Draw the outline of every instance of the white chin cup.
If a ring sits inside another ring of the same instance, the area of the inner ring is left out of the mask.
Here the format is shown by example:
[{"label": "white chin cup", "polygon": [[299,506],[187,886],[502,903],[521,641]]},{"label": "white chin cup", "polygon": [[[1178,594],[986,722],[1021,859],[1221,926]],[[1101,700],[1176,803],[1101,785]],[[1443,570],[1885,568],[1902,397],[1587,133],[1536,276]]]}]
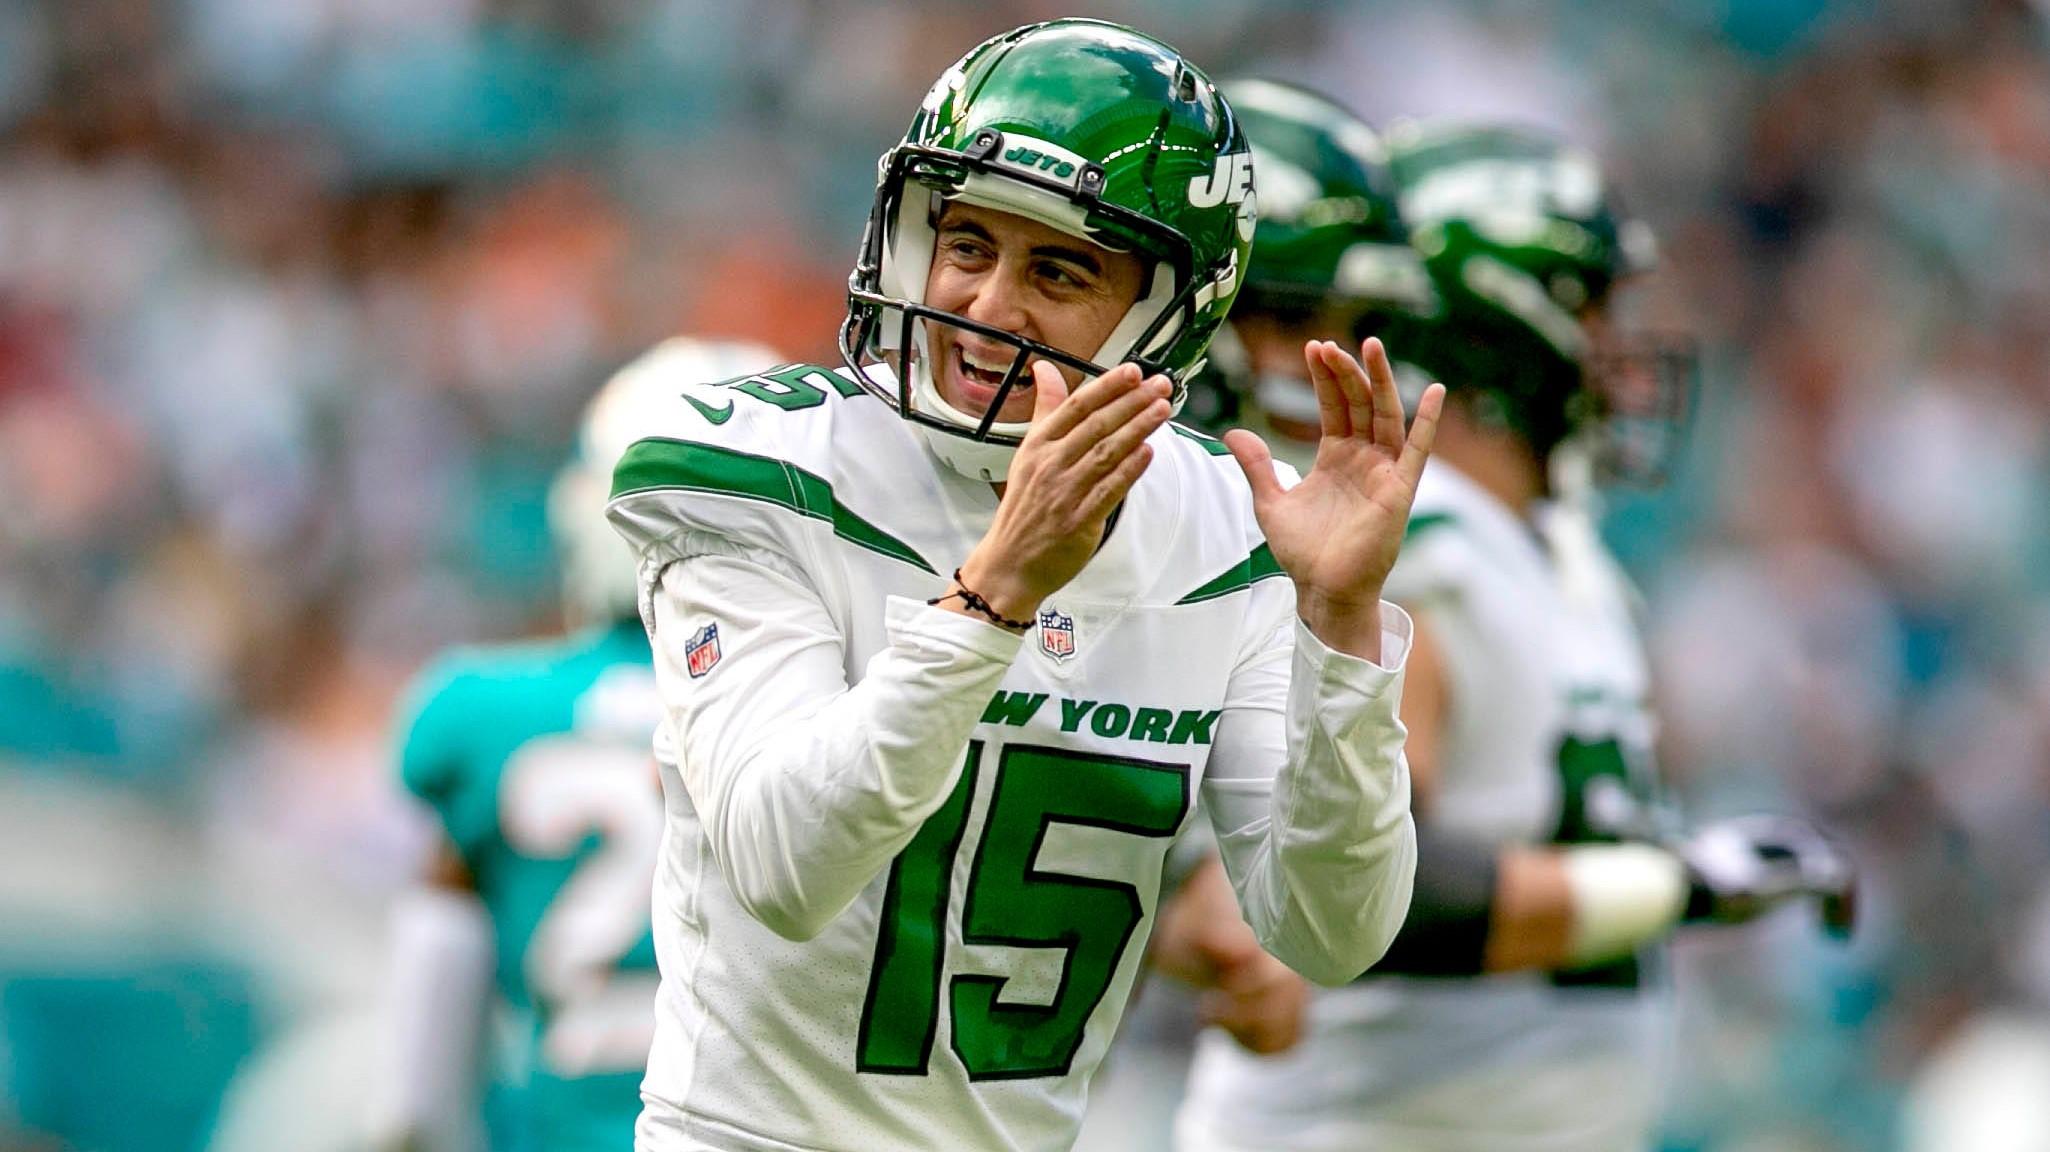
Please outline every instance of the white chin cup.
[{"label": "white chin cup", "polygon": [[[967,477],[997,483],[1005,480],[1016,445],[980,441],[973,437],[982,417],[965,414],[942,398],[935,382],[928,350],[929,340],[924,321],[918,321],[914,337],[918,353],[910,358],[913,409],[961,430],[957,433],[917,423],[933,453],[949,466]],[[1030,428],[1030,420],[1013,422],[996,421],[989,427],[992,434],[1021,439]]]},{"label": "white chin cup", "polygon": [[954,471],[968,478],[993,483],[1006,482],[1011,463],[1017,449],[1015,445],[978,441],[965,434],[957,434],[924,424],[914,424],[933,455]]}]

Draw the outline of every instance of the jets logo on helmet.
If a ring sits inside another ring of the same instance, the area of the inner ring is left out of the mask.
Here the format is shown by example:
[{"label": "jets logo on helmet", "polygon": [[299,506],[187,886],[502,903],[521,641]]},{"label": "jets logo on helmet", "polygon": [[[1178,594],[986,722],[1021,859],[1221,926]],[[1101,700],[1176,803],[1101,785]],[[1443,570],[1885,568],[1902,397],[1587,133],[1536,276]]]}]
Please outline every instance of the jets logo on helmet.
[{"label": "jets logo on helmet", "polygon": [[1253,192],[1251,155],[1248,151],[1219,156],[1213,170],[1205,176],[1191,179],[1187,192],[1189,202],[1193,207],[1205,208],[1228,202],[1236,204],[1245,201]]},{"label": "jets logo on helmet", "polygon": [[1020,135],[1009,140],[997,163],[1033,176],[1050,176],[1078,187],[1089,167],[1086,159],[1054,143]]},{"label": "jets logo on helmet", "polygon": [[[1257,317],[1287,325],[1328,322],[1332,336],[1390,310],[1428,309],[1433,299],[1427,276],[1401,222],[1383,143],[1369,126],[1325,97],[1293,85],[1262,79],[1231,79],[1221,84],[1250,141],[1248,158],[1218,165],[1211,179],[1191,188],[1194,199],[1229,198],[1257,165],[1259,207],[1240,221],[1253,240],[1234,319]],[[1200,384],[1214,421],[1226,422],[1243,395],[1255,397],[1266,414],[1314,425],[1318,403],[1308,377],[1279,371],[1259,372],[1235,330],[1217,345],[1212,370]]]},{"label": "jets logo on helmet", "polygon": [[[931,87],[902,141],[880,159],[877,191],[849,290],[840,350],[858,379],[919,427],[937,456],[966,475],[1001,481],[1029,423],[997,421],[1006,396],[1022,384],[1030,360],[1043,359],[1092,377],[1126,360],[1171,378],[1176,407],[1238,289],[1256,218],[1251,156],[1234,114],[1204,74],[1172,48],[1129,28],[1094,20],[1066,19],[1026,27],[994,38],[972,49]],[[1133,253],[1146,265],[1140,295],[1098,349],[1081,356],[929,306],[924,299],[940,207],[953,201],[1011,213],[1115,251]],[[985,413],[963,413],[945,402],[934,382],[927,335],[931,325],[951,325],[1016,351]]]}]

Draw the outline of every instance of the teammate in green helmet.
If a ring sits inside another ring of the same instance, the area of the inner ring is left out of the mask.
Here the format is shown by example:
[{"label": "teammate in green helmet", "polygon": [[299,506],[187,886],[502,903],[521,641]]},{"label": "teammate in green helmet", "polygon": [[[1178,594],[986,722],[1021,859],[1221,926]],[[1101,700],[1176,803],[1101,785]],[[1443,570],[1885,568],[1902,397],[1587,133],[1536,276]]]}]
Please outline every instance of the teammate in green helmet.
[{"label": "teammate in green helmet", "polygon": [[1649,225],[1627,212],[1592,156],[1543,133],[1506,126],[1410,126],[1396,134],[1391,160],[1406,223],[1440,293],[1438,307],[1391,330],[1407,360],[1444,379],[1466,381],[1461,402],[1484,424],[1512,430],[1542,462],[1569,439],[1581,439],[1578,449],[1606,480],[1651,484],[1663,479],[1673,454],[1694,368],[1692,345],[1683,338],[1650,334],[1626,335],[1619,311],[1629,296],[1623,285],[1653,270],[1658,248]]},{"label": "teammate in green helmet", "polygon": [[[1326,1152],[1358,1148],[1488,1152],[1645,1152],[1661,1087],[1662,942],[1683,922],[1743,922],[1789,901],[1816,899],[1828,913],[1848,903],[1850,864],[1811,824],[1787,817],[1747,817],[1684,832],[1657,803],[1648,674],[1633,590],[1598,535],[1584,461],[1605,454],[1613,353],[1622,343],[1609,319],[1627,280],[1647,266],[1649,234],[1620,211],[1593,158],[1550,138],[1509,128],[1453,126],[1392,133],[1388,158],[1400,213],[1432,286],[1426,305],[1329,312],[1326,324],[1378,323],[1395,355],[1452,385],[1438,459],[1423,482],[1388,592],[1415,616],[1416,638],[1402,712],[1416,788],[1419,861],[1411,913],[1386,957],[1361,981],[1311,998],[1294,1049],[1260,1060],[1209,1034],[1200,1042],[1176,1136],[1184,1152]],[[1214,908],[1223,885],[1215,868],[1196,873],[1180,899]],[[1291,341],[1324,335],[1314,313],[1267,314]],[[1264,146],[1263,126],[1246,115],[1256,151]],[[1173,954],[1176,935],[1165,928],[1155,950]],[[1202,922],[1173,909],[1164,924]],[[1235,311],[1234,327],[1259,330]]]},{"label": "teammate in green helmet", "polygon": [[1259,174],[1261,212],[1244,286],[1202,383],[1226,393],[1214,402],[1223,411],[1244,408],[1242,424],[1262,434],[1278,457],[1301,469],[1309,467],[1320,429],[1316,396],[1300,352],[1307,339],[1334,339],[1350,343],[1381,332],[1389,315],[1429,311],[1434,290],[1402,222],[1383,141],[1368,125],[1318,93],[1283,82],[1248,77],[1221,85],[1245,125]]}]

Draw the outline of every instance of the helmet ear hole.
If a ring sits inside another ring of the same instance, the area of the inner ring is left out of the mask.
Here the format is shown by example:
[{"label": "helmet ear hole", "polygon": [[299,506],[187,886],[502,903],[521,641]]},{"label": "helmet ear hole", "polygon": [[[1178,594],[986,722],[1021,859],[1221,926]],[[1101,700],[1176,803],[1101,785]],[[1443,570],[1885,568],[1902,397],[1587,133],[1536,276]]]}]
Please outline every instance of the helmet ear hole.
[{"label": "helmet ear hole", "polygon": [[1472,390],[1461,392],[1466,400],[1464,407],[1478,425],[1491,431],[1507,431],[1515,427],[1506,398],[1493,391]]},{"label": "helmet ear hole", "polygon": [[1591,303],[1591,295],[1587,284],[1584,279],[1569,272],[1562,272],[1553,276],[1548,287],[1553,300],[1562,308],[1571,312],[1577,312]]}]

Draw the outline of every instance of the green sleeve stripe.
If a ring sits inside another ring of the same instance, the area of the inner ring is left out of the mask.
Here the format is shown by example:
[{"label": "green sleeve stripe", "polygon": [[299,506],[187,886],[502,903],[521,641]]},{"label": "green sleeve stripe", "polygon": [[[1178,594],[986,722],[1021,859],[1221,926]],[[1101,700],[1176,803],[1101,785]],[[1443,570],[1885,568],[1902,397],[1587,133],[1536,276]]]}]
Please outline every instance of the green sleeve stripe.
[{"label": "green sleeve stripe", "polygon": [[1178,605],[1194,604],[1223,596],[1250,586],[1259,581],[1285,574],[1266,544],[1262,542],[1247,558],[1177,601]]},{"label": "green sleeve stripe", "polygon": [[828,481],[783,461],[705,444],[663,439],[646,439],[633,444],[615,469],[612,497],[662,490],[694,491],[750,499],[781,506],[806,517],[829,523],[835,535],[853,544],[937,574],[912,548],[856,515],[838,501]]},{"label": "green sleeve stripe", "polygon": [[1177,434],[1196,443],[1213,456],[1230,456],[1230,449],[1219,439],[1197,432],[1178,423],[1170,422],[1169,427]]},{"label": "green sleeve stripe", "polygon": [[1406,542],[1433,528],[1455,522],[1455,518],[1451,513],[1431,512],[1411,516],[1406,526],[1404,536]]}]

